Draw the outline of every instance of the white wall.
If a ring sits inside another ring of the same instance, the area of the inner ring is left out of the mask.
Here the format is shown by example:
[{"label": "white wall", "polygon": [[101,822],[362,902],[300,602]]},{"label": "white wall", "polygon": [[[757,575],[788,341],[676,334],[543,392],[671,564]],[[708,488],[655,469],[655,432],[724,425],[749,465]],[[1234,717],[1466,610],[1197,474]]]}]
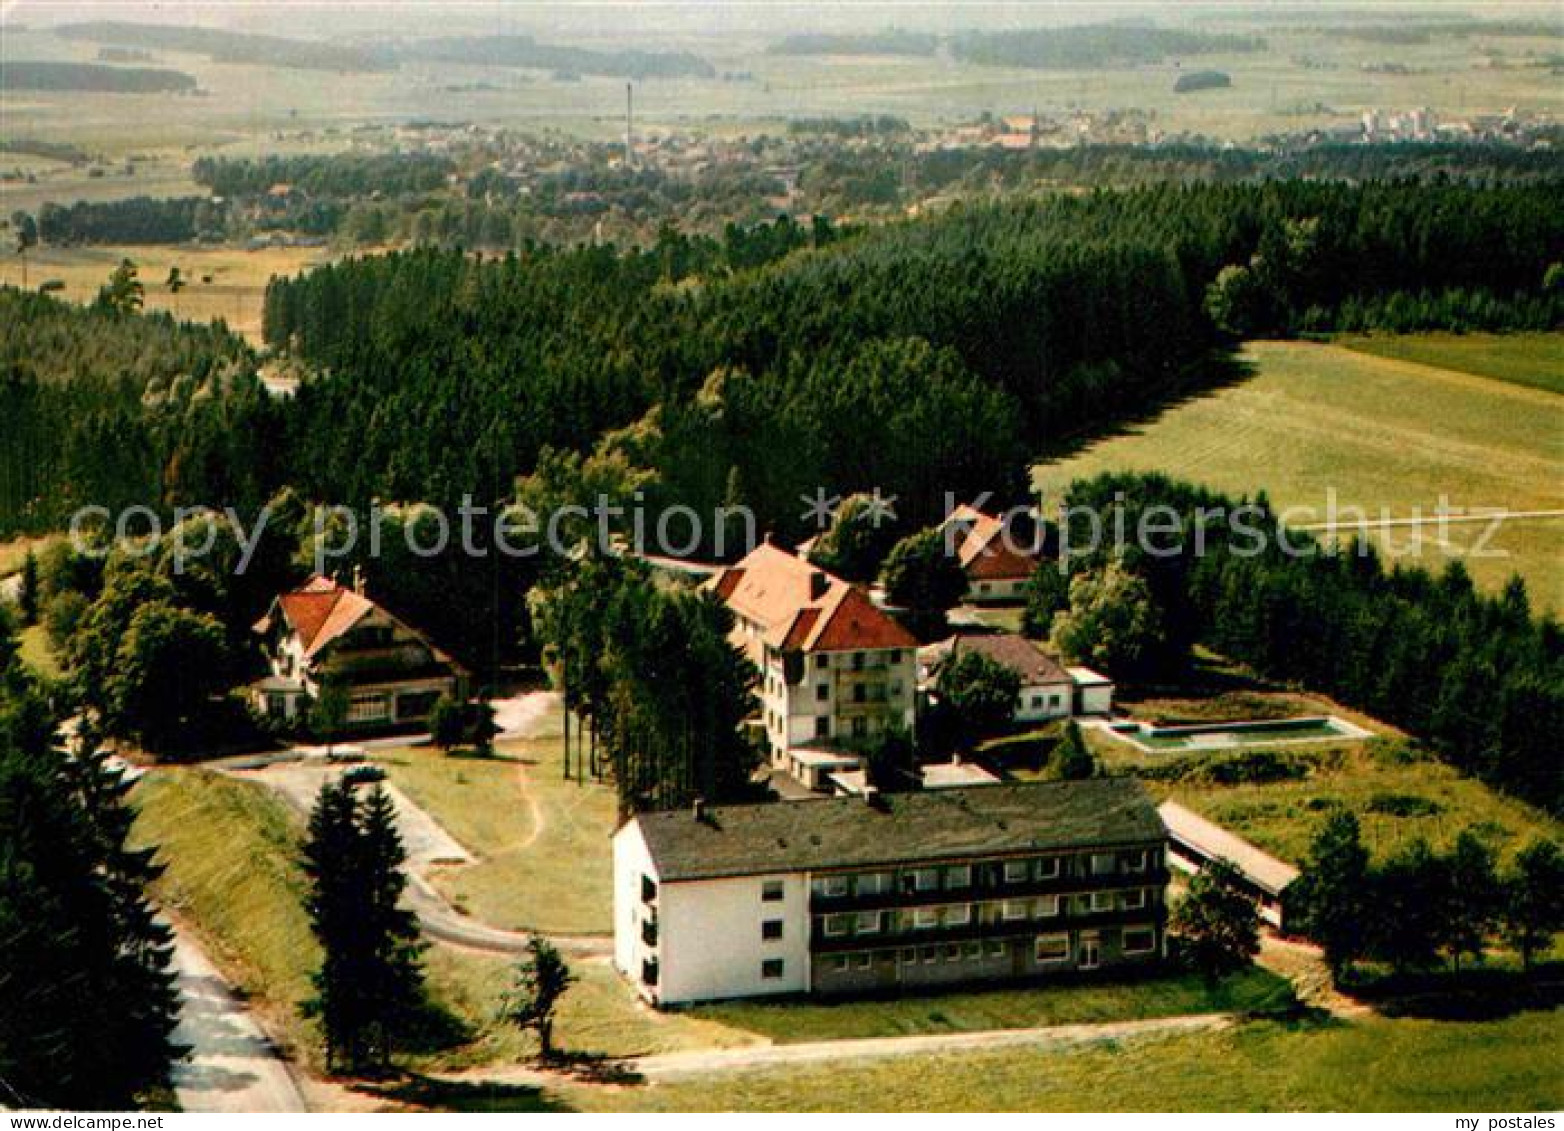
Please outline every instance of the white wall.
[{"label": "white wall", "polygon": [[[1018,706],[1013,717],[1019,722],[1033,722],[1068,716],[1072,712],[1074,691],[1073,683],[1065,683],[1025,686],[1021,688]],[[1041,706],[1035,707],[1031,704],[1034,697],[1041,697]],[[1058,705],[1050,705],[1051,697],[1057,697]]]},{"label": "white wall", "polygon": [[[809,986],[808,915],[808,884],[803,874],[774,875],[664,884],[659,893],[661,971],[660,1000],[669,1004],[736,997],[805,992]],[[781,941],[762,940],[762,921],[780,918],[784,923]],[[763,882],[767,880],[782,880],[784,895],[780,902],[762,901]],[[767,959],[782,959],[785,975],[778,979],[763,979],[762,964]]]},{"label": "white wall", "polygon": [[641,958],[646,950],[640,936],[640,928],[644,910],[640,895],[641,879],[645,874],[656,878],[655,868],[638,825],[633,821],[624,825],[612,839],[614,875],[613,901],[614,949],[615,965],[624,976],[640,989]]},{"label": "white wall", "polygon": [[1112,708],[1113,684],[1100,684],[1081,687],[1081,711],[1085,714],[1109,714]]}]

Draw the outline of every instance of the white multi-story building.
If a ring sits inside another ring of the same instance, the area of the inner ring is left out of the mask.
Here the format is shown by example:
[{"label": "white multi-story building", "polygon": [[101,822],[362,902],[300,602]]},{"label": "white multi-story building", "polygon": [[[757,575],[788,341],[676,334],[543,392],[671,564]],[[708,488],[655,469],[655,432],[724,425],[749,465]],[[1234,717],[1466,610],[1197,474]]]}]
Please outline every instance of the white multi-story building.
[{"label": "white multi-story building", "polygon": [[1007,784],[788,803],[704,807],[639,815],[613,837],[615,964],[643,997],[657,1005],[784,994],[844,995],[893,992],[963,983],[1034,979],[1156,962],[1165,950],[1166,832],[1154,806],[1133,778],[1110,778],[1073,782]]},{"label": "white multi-story building", "polygon": [[894,728],[911,730],[915,720],[916,639],[860,589],[767,542],[705,583],[730,607],[735,619],[733,641],[757,667],[764,729],[776,768],[788,771],[811,788],[823,787],[825,773],[858,764],[847,748],[852,742]]}]

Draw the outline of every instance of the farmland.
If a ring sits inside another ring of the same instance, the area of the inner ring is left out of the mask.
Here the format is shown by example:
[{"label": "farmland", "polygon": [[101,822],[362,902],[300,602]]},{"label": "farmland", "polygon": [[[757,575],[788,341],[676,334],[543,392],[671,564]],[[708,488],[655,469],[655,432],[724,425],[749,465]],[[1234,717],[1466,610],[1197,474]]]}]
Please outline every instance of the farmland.
[{"label": "farmland", "polygon": [[[1036,483],[1054,497],[1072,480],[1110,470],[1162,471],[1233,494],[1251,496],[1263,489],[1292,525],[1329,522],[1332,502],[1349,537],[1363,513],[1370,521],[1432,516],[1443,503],[1479,516],[1490,510],[1564,510],[1564,491],[1556,472],[1564,447],[1564,399],[1542,390],[1460,372],[1367,355],[1337,346],[1297,342],[1255,342],[1244,351],[1253,376],[1175,407],[1036,470]],[[1492,534],[1488,521],[1375,531],[1375,540],[1386,557],[1439,569],[1459,556],[1479,583],[1496,590],[1514,572],[1525,578],[1535,604],[1564,610],[1559,564],[1564,558],[1564,517],[1512,520]]]},{"label": "farmland", "polygon": [[1428,333],[1403,335],[1346,335],[1335,339],[1336,344],[1361,353],[1481,376],[1564,394],[1564,334],[1545,333],[1477,334]]},{"label": "farmland", "polygon": [[[1445,114],[1497,113],[1513,106],[1554,114],[1564,111],[1564,94],[1538,59],[1556,46],[1546,38],[1443,37],[1395,47],[1343,38],[1322,27],[1244,28],[1272,38],[1265,51],[1204,56],[1201,63],[1232,75],[1232,87],[1172,97],[1180,61],[1169,59],[1132,68],[1046,70],[967,64],[943,52],[933,57],[770,54],[764,32],[656,20],[627,12],[619,32],[650,48],[692,51],[711,60],[719,75],[638,83],[637,111],[648,127],[694,125],[717,132],[773,127],[793,117],[893,112],[923,125],[988,112],[1140,110],[1163,132],[1190,131],[1221,138],[1247,139],[1313,122],[1353,122],[1366,108],[1430,106]],[[199,55],[169,51],[157,64],[187,71],[201,84],[202,96],[19,92],[7,97],[7,130],[103,148],[113,153],[190,144],[213,147],[302,125],[345,130],[361,122],[428,118],[482,122],[530,121],[602,137],[616,136],[622,120],[623,80],[589,74],[574,82],[519,68],[411,63],[396,71],[334,74],[214,61]],[[7,53],[11,58],[89,61],[93,45],[59,38],[43,29],[8,31]],[[548,28],[547,39],[602,40],[605,31],[597,21],[568,19]],[[493,32],[494,26],[452,13],[440,31]],[[964,14],[963,25],[984,22],[976,13]],[[1400,68],[1380,66],[1393,56]]]},{"label": "farmland", "polygon": [[[265,286],[272,275],[293,273],[326,260],[330,254],[321,249],[275,248],[251,251],[230,248],[156,246],[124,248],[35,248],[28,254],[25,269],[30,289],[52,280],[64,284],[60,297],[77,302],[90,302],[123,257],[135,262],[145,293],[145,310],[172,312],[178,319],[202,322],[220,319],[259,346]],[[24,268],[22,261],[8,250],[0,259],[0,285],[21,285]],[[175,294],[167,285],[170,267],[178,266],[186,285]]]}]

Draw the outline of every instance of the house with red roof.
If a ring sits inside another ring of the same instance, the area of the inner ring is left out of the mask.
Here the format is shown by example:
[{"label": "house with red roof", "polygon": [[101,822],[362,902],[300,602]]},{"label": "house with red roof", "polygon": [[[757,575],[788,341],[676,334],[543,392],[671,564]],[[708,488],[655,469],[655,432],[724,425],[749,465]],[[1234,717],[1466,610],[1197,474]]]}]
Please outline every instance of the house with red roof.
[{"label": "house with red roof", "polygon": [[271,672],[250,688],[256,705],[274,719],[299,719],[327,681],[341,685],[348,692],[348,726],[363,731],[411,727],[422,724],[441,695],[459,696],[464,690],[467,672],[417,631],[367,597],[360,579],[351,589],[317,574],[296,589],[279,595],[253,629],[260,637]]},{"label": "house with red roof", "polygon": [[857,768],[860,759],[848,749],[853,741],[895,728],[912,730],[915,714],[917,640],[890,615],[875,605],[863,590],[768,542],[759,546],[740,562],[717,573],[704,584],[727,604],[734,617],[733,643],[753,662],[758,674],[764,728],[775,767],[786,771],[811,788],[824,788],[830,771]]},{"label": "house with red roof", "polygon": [[964,504],[952,510],[941,527],[942,533],[949,531],[954,542],[960,565],[969,582],[965,599],[968,603],[983,604],[1021,603],[1025,598],[1025,586],[1037,566],[1038,557],[1030,548],[1009,535],[1002,520]]}]

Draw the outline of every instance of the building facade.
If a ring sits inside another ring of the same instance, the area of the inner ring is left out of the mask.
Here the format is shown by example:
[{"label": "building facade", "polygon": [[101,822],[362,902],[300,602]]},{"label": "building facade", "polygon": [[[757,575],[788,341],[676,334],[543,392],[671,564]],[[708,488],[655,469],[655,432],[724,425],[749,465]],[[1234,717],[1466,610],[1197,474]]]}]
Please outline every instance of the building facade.
[{"label": "building facade", "polygon": [[340,685],[348,695],[347,727],[363,731],[422,725],[441,695],[459,696],[465,692],[465,671],[424,637],[364,595],[361,584],[349,589],[328,578],[315,575],[299,588],[276,598],[265,616],[254,626],[271,672],[250,688],[256,707],[275,719],[290,721],[300,718],[328,681]]},{"label": "building facade", "polygon": [[1038,563],[1037,555],[1008,535],[1004,522],[965,504],[954,508],[940,528],[954,548],[968,585],[964,598],[967,603],[1003,605],[1024,603],[1026,596],[1026,586]]},{"label": "building facade", "polygon": [[1166,845],[1162,821],[1138,784],[1127,778],[991,786],[640,815],[615,835],[615,965],[645,999],[665,1005],[739,997],[797,994],[832,996],[907,991],[958,984],[1064,977],[1158,962],[1165,950]]},{"label": "building facade", "polygon": [[720,571],[705,584],[727,604],[735,619],[733,641],[756,666],[763,724],[774,765],[819,788],[807,778],[853,761],[840,755],[840,744],[895,728],[911,730],[915,719],[916,639],[858,588],[767,542],[734,566]]}]

